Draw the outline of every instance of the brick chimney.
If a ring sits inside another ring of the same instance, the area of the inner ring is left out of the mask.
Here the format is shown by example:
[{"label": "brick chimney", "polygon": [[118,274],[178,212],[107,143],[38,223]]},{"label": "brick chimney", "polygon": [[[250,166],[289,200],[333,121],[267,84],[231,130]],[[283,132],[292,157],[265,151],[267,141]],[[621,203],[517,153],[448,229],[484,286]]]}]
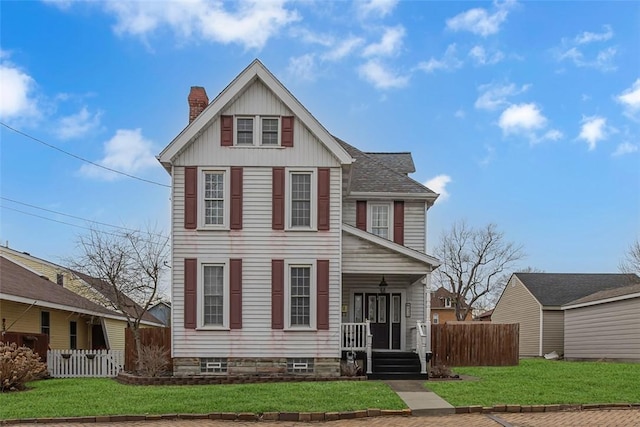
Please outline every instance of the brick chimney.
[{"label": "brick chimney", "polygon": [[192,86],[188,97],[189,111],[189,123],[196,119],[208,105],[209,102],[208,97],[204,88],[199,86]]}]

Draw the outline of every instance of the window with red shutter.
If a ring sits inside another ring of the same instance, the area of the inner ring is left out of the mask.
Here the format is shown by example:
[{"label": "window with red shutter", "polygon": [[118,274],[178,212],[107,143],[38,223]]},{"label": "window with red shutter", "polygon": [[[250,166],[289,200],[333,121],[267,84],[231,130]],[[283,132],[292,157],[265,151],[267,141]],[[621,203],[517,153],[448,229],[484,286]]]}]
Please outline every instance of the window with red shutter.
[{"label": "window with red shutter", "polygon": [[230,228],[233,230],[241,230],[243,227],[243,167],[231,167],[231,185]]},{"label": "window with red shutter", "polygon": [[233,131],[234,117],[227,115],[225,116],[221,116],[220,121],[221,137],[220,142],[221,140],[221,146],[233,146]]},{"label": "window with red shutter", "polygon": [[394,242],[404,246],[404,201],[394,201],[394,227],[393,238]]},{"label": "window with red shutter", "polygon": [[230,319],[230,329],[242,329],[242,259],[230,259],[230,307],[229,311]]},{"label": "window with red shutter", "polygon": [[197,167],[185,167],[184,208],[184,225],[185,229],[195,229],[197,226],[197,182]]},{"label": "window with red shutter", "polygon": [[272,229],[277,230],[284,230],[285,222],[285,169],[280,167],[272,169]]},{"label": "window with red shutter", "polygon": [[318,222],[317,226],[318,230],[330,230],[330,168],[318,168]]},{"label": "window with red shutter", "polygon": [[317,330],[329,330],[329,260],[318,260],[317,265]]},{"label": "window with red shutter", "polygon": [[184,260],[184,329],[195,329],[197,325],[197,271],[198,267],[196,258],[188,258]]},{"label": "window with red shutter", "polygon": [[356,201],[356,228],[366,231],[367,229],[367,201]]},{"label": "window with red shutter", "polygon": [[286,147],[294,147],[294,116],[283,116],[281,119],[281,146]]},{"label": "window with red shutter", "polygon": [[284,329],[284,260],[272,260],[271,284],[272,286],[271,290],[272,308],[272,329]]}]

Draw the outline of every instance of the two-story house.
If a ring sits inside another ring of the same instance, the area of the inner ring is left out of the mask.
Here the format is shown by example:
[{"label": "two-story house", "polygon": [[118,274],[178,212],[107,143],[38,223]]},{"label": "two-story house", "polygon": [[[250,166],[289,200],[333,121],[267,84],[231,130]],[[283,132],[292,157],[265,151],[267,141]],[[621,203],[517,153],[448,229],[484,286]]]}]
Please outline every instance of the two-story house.
[{"label": "two-story house", "polygon": [[426,212],[439,195],[407,176],[415,170],[410,153],[365,153],[330,134],[290,92],[256,59],[210,103],[203,87],[192,87],[189,96],[189,124],[160,154],[158,159],[172,177],[172,351],[175,375],[205,373],[340,376],[340,361],[346,351],[363,352],[368,373],[382,369],[375,355],[408,353],[420,356],[419,371],[425,372],[428,343],[427,285],[430,272],[439,265],[438,260],[426,254]]}]

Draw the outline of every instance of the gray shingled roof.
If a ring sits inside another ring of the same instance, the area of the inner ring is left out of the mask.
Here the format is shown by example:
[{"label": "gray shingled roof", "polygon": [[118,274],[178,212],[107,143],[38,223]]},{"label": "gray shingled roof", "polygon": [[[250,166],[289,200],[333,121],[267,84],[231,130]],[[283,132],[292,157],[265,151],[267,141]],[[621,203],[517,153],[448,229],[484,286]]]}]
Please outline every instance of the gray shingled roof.
[{"label": "gray shingled roof", "polygon": [[352,157],[357,161],[352,165],[351,192],[393,193],[403,193],[431,195],[435,195],[436,193],[406,175],[391,168],[383,162],[370,155],[365,153],[336,137],[334,137]]},{"label": "gray shingled roof", "polygon": [[398,172],[405,174],[412,173],[416,171],[412,156],[410,152],[365,152],[365,154],[383,163],[388,167]]},{"label": "gray shingled roof", "polygon": [[604,290],[626,287],[635,284],[640,284],[640,277],[634,274],[584,274],[562,273],[514,273],[525,286],[543,306],[560,306],[579,299]]},{"label": "gray shingled roof", "polygon": [[640,294],[640,283],[633,285],[617,288],[600,291],[574,301],[570,301],[570,305],[586,303],[591,302],[628,295],[635,294]]},{"label": "gray shingled roof", "polygon": [[118,318],[123,316],[118,313],[105,308],[57,284],[52,282],[13,262],[5,258],[0,256],[0,275],[2,285],[0,289],[2,293],[35,301],[39,301],[62,305],[72,308],[80,309],[98,314],[117,316]]}]

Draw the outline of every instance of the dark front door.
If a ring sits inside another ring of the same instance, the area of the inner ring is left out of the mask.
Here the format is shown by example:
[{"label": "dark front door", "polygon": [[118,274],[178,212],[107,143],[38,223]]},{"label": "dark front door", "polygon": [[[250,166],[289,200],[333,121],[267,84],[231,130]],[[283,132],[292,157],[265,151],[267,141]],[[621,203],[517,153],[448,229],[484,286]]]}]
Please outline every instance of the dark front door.
[{"label": "dark front door", "polygon": [[373,294],[367,293],[365,296],[365,311],[367,318],[370,322],[371,333],[373,334],[372,345],[372,349],[389,349],[390,323],[389,315],[390,301],[390,296],[387,294]]}]

